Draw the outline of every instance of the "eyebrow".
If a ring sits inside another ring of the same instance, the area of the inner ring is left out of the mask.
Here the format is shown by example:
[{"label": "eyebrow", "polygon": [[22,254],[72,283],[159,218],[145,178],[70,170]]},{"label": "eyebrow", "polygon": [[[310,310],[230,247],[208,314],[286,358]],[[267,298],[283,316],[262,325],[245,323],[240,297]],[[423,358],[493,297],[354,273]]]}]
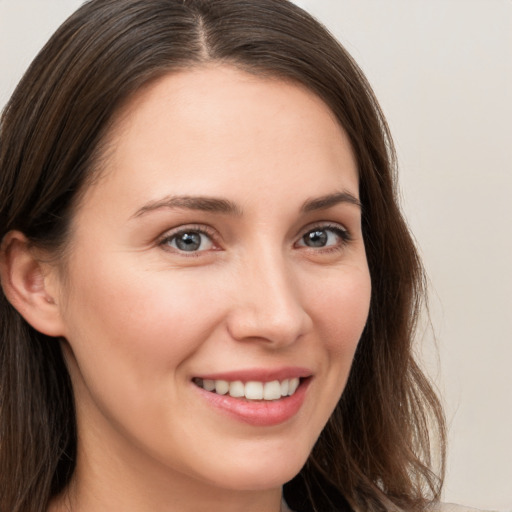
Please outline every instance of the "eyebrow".
[{"label": "eyebrow", "polygon": [[347,191],[342,191],[308,200],[302,205],[301,210],[304,213],[315,211],[328,209],[341,203],[346,203],[354,205],[362,209],[362,205],[359,199],[351,193]]},{"label": "eyebrow", "polygon": [[215,213],[228,214],[238,216],[242,216],[242,211],[236,204],[231,201],[226,199],[203,196],[167,196],[159,200],[148,203],[138,210],[132,217],[139,217],[149,212],[164,208],[169,209],[175,208],[201,211]]},{"label": "eyebrow", "polygon": [[[139,209],[131,218],[139,217],[156,210],[163,209],[171,209],[175,208],[192,210],[238,216],[242,216],[242,209],[235,203],[227,199],[204,196],[167,196],[162,199],[150,202]],[[304,213],[328,209],[341,203],[346,203],[361,207],[361,202],[354,195],[347,191],[343,191],[307,200],[302,206],[300,210]]]}]

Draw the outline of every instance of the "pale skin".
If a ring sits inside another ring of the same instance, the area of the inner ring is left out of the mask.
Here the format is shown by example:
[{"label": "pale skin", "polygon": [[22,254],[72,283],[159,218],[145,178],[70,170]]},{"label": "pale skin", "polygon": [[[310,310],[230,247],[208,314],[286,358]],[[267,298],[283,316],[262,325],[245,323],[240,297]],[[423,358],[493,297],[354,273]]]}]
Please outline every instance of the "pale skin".
[{"label": "pale skin", "polygon": [[[168,75],[136,94],[120,112],[109,136],[109,148],[102,175],[88,188],[74,216],[66,261],[49,262],[28,247],[22,233],[12,232],[3,240],[2,283],[9,299],[36,329],[61,338],[75,396],[79,437],[77,468],[68,492],[51,504],[50,511],[97,512],[107,510],[129,512],[279,512],[282,485],[298,473],[342,393],[368,313],[371,286],[361,229],[357,167],[348,138],[327,106],[311,92],[295,84],[260,77],[223,65],[212,64]],[[291,418],[272,426],[249,425],[209,405],[191,379],[206,374],[244,369],[273,369],[283,367],[305,367],[311,375],[302,406]],[[178,244],[177,232],[200,242],[187,251]]]}]

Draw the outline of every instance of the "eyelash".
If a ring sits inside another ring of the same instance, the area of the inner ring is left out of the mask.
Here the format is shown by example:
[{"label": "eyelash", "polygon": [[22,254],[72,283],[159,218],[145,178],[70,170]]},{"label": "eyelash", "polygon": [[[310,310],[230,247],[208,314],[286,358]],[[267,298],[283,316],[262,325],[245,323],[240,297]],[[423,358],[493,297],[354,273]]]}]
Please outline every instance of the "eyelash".
[{"label": "eyelash", "polygon": [[[208,237],[213,245],[218,247],[216,240],[216,231],[203,225],[191,225],[179,229],[170,233],[166,233],[158,242],[159,246],[163,247],[167,250],[171,250],[185,257],[197,257],[209,250],[198,250],[189,252],[173,248],[169,248],[169,244],[181,235],[192,233],[196,233]],[[347,229],[336,224],[320,224],[309,226],[294,244],[295,247],[301,241],[303,241],[306,235],[314,231],[332,231],[341,241],[340,243],[332,246],[322,247],[316,248],[305,245],[299,245],[299,247],[303,247],[312,251],[319,252],[328,253],[342,250],[347,245],[352,241],[352,237],[350,233]],[[214,248],[213,250],[219,250]]]}]

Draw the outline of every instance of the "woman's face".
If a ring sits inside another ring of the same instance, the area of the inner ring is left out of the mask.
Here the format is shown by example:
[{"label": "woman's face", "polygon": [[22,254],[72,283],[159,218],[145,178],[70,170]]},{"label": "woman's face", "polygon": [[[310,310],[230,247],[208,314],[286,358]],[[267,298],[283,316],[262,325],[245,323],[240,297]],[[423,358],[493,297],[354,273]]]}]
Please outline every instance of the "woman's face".
[{"label": "woman's face", "polygon": [[112,130],[101,177],[86,191],[73,220],[68,259],[57,288],[63,326],[64,350],[75,392],[79,438],[78,475],[93,471],[121,476],[132,471],[193,481],[221,488],[253,490],[278,487],[298,473],[343,391],[368,312],[370,296],[370,281],[361,229],[356,163],[347,137],[326,105],[317,96],[297,85],[247,74],[229,67],[214,65],[168,75],[140,92],[123,108]]}]

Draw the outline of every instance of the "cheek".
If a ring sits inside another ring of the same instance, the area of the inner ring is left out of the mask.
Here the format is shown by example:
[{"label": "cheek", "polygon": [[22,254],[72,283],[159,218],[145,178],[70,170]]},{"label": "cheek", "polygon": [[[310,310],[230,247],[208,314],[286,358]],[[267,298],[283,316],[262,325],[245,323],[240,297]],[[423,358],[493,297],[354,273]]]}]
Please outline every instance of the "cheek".
[{"label": "cheek", "polygon": [[327,409],[332,410],[338,401],[345,387],[353,361],[354,355],[367,320],[371,294],[371,283],[369,273],[365,265],[355,269],[351,268],[324,282],[324,286],[320,287],[321,292],[312,297],[312,301],[315,305],[314,320],[317,327],[317,334],[322,343],[325,357],[325,374],[327,378],[324,395]]},{"label": "cheek", "polygon": [[217,318],[209,292],[195,289],[189,279],[171,278],[167,272],[135,272],[129,265],[98,263],[92,272],[75,273],[72,277],[73,287],[67,301],[66,316],[67,338],[83,375],[91,382],[109,382],[114,387],[128,386],[126,392],[133,392],[137,396],[158,383],[158,376],[166,375],[166,380],[174,378],[176,370],[195,353],[215,326]]},{"label": "cheek", "polygon": [[371,285],[369,273],[366,267],[362,266],[354,269],[346,269],[340,278],[339,274],[336,278],[327,279],[312,300],[315,305],[315,313],[317,324],[324,334],[323,338],[329,351],[335,354],[354,351],[364,328],[368,316],[371,293]]}]

